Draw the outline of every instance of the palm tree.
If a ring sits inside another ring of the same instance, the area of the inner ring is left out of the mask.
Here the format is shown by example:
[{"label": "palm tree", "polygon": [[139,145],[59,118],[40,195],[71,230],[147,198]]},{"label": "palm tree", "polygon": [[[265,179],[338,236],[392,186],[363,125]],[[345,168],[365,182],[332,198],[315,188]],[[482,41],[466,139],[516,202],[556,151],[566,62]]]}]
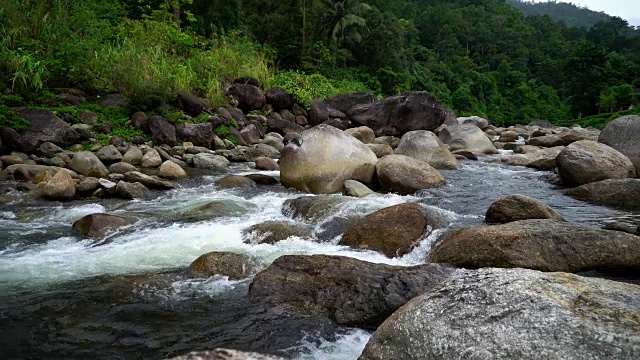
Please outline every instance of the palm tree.
[{"label": "palm tree", "polygon": [[328,39],[339,45],[345,38],[345,32],[349,29],[355,30],[350,34],[355,41],[360,41],[363,36],[353,28],[366,27],[366,20],[360,16],[363,12],[371,9],[371,5],[355,0],[324,0],[327,11],[325,15],[325,23],[328,30]]}]

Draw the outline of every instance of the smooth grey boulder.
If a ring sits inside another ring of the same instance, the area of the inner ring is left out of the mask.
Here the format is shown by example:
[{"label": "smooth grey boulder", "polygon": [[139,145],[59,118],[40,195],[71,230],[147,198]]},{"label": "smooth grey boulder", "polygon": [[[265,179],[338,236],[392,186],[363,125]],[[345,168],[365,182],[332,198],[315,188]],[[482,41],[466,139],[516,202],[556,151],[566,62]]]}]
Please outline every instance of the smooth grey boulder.
[{"label": "smooth grey boulder", "polygon": [[153,149],[148,149],[144,155],[141,160],[141,166],[144,168],[154,168],[159,167],[162,163],[162,159],[158,151],[157,150],[152,148]]},{"label": "smooth grey boulder", "polygon": [[359,360],[478,359],[609,359],[613,357],[621,359],[636,359],[640,357],[640,324],[638,320],[640,305],[640,286],[594,278],[587,278],[565,273],[546,273],[522,269],[482,269],[458,271],[437,287],[413,299],[388,318],[376,331],[367,344]]},{"label": "smooth grey boulder", "polygon": [[529,152],[512,155],[502,156],[493,161],[514,166],[523,166],[535,168],[542,170],[550,170],[557,167],[556,158],[564,149],[563,145],[557,147],[538,149]]},{"label": "smooth grey boulder", "polygon": [[72,178],[69,173],[63,170],[58,170],[53,176],[44,186],[43,191],[45,197],[52,200],[67,201],[75,199],[76,187],[74,182]]},{"label": "smooth grey boulder", "polygon": [[287,144],[282,152],[279,164],[282,184],[287,187],[317,194],[337,193],[342,191],[345,180],[357,180],[367,184],[372,182],[376,164],[378,160],[375,154],[364,144],[355,138],[333,127],[325,125],[319,125],[303,132]]},{"label": "smooth grey boulder", "polygon": [[626,156],[607,145],[588,140],[582,140],[573,143],[566,147],[563,151],[559,153],[556,159],[559,175],[566,181],[570,183],[579,185],[609,179],[634,178],[636,174],[635,168],[632,162]]},{"label": "smooth grey boulder", "polygon": [[259,267],[257,260],[247,255],[225,252],[211,252],[202,255],[192,262],[189,267],[189,274],[196,277],[207,278],[216,275],[220,275],[227,276],[231,279],[236,280],[246,278],[256,273]]},{"label": "smooth grey boulder", "polygon": [[509,268],[518,267],[544,271],[554,271],[575,272],[595,270],[614,271],[628,271],[632,272],[640,270],[640,238],[630,234],[587,227],[569,223],[550,220],[523,220],[500,225],[478,226],[456,230],[446,235],[433,248],[428,261],[439,263],[447,263],[466,268],[497,267]]},{"label": "smooth grey boulder", "polygon": [[109,145],[101,148],[95,155],[103,162],[111,163],[118,162],[122,161],[123,157],[122,155],[114,145]]},{"label": "smooth grey boulder", "polygon": [[230,162],[225,157],[217,155],[206,153],[198,153],[193,158],[193,163],[196,168],[200,168],[214,170],[225,170],[228,166]]},{"label": "smooth grey boulder", "polygon": [[375,135],[372,129],[365,126],[361,126],[354,128],[344,130],[347,134],[352,136],[356,138],[365,144],[373,143],[375,139]]},{"label": "smooth grey boulder", "polygon": [[388,155],[380,159],[376,167],[376,174],[380,183],[385,190],[402,194],[408,194],[413,193],[419,190],[437,187],[445,184],[445,180],[441,173],[425,162],[403,155]]},{"label": "smooth grey boulder", "polygon": [[112,174],[124,174],[131,171],[138,171],[138,169],[134,166],[128,163],[124,162],[113,163],[109,168],[109,172]]},{"label": "smooth grey boulder", "polygon": [[74,154],[73,158],[69,167],[76,172],[85,176],[97,177],[98,178],[107,176],[109,172],[105,165],[101,162],[99,158],[92,153],[88,151],[82,151]]},{"label": "smooth grey boulder", "polygon": [[123,156],[122,162],[124,162],[135,166],[136,165],[140,165],[142,161],[143,156],[143,152],[142,151],[139,147],[135,146],[130,146]]},{"label": "smooth grey boulder", "polygon": [[127,172],[124,177],[124,180],[128,182],[134,183],[138,182],[142,184],[146,187],[154,189],[165,190],[176,188],[176,185],[169,181],[167,181],[155,176],[151,176],[135,171]]},{"label": "smooth grey boulder", "polygon": [[119,181],[116,186],[115,193],[120,197],[126,199],[134,199],[145,198],[149,196],[150,192],[146,186],[139,182],[135,182]]},{"label": "smooth grey boulder", "polygon": [[408,132],[402,136],[400,143],[395,151],[395,154],[408,156],[418,160],[426,162],[433,167],[437,169],[460,169],[460,164],[448,148],[433,132],[424,130],[413,131]]},{"label": "smooth grey boulder", "polygon": [[598,137],[598,141],[615,149],[629,158],[636,168],[637,173],[640,173],[640,116],[636,115],[630,116],[623,116],[612,121],[607,124]]},{"label": "smooth grey boulder", "polygon": [[387,155],[393,155],[394,151],[392,147],[388,145],[384,144],[378,144],[374,143],[372,144],[367,144],[367,145],[374,153],[378,158],[381,158]]},{"label": "smooth grey boulder", "polygon": [[439,138],[443,143],[449,145],[450,151],[463,150],[468,150],[476,153],[487,154],[494,154],[498,152],[497,149],[493,143],[481,129],[474,125],[470,124],[460,124],[448,126],[440,131]]},{"label": "smooth grey boulder", "polygon": [[472,116],[470,117],[458,117],[457,120],[459,124],[470,124],[476,126],[481,129],[485,129],[485,128],[489,127],[489,122],[487,119],[477,116]]},{"label": "smooth grey boulder", "polygon": [[163,162],[159,169],[158,176],[162,178],[173,180],[177,180],[179,179],[186,178],[187,174],[185,170],[179,165],[172,161],[168,160]]},{"label": "smooth grey boulder", "polygon": [[343,194],[354,197],[363,197],[374,194],[376,193],[370,189],[365,185],[355,180],[347,180],[344,184]]}]

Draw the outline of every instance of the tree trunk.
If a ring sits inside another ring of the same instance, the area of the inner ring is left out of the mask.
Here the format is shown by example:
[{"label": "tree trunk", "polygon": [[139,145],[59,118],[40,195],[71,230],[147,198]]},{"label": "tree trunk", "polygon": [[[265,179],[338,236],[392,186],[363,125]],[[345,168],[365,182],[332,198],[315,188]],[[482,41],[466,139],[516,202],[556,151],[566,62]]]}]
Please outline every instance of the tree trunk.
[{"label": "tree trunk", "polygon": [[173,12],[173,20],[177,27],[180,28],[180,14],[181,12],[179,7],[174,7]]}]

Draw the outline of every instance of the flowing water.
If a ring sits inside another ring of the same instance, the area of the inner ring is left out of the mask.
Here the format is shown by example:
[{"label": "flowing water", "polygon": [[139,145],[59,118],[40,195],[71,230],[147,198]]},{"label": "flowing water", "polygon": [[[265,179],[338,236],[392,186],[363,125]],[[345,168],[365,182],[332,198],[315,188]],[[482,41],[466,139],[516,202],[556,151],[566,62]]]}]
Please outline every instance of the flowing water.
[{"label": "flowing water", "polygon": [[[287,254],[324,254],[348,256],[372,262],[408,266],[424,263],[432,244],[443,231],[437,231],[426,237],[414,251],[400,258],[389,259],[376,252],[355,250],[338,245],[340,220],[406,202],[418,202],[456,227],[482,224],[486,210],[492,202],[503,196],[518,193],[538,198],[557,210],[571,222],[600,227],[607,220],[636,214],[587,204],[565,196],[552,173],[490,163],[488,158],[478,162],[465,162],[461,170],[443,172],[448,181],[446,186],[409,196],[381,194],[359,199],[334,195],[339,201],[328,213],[312,223],[321,241],[315,239],[290,238],[272,245],[246,243],[241,230],[268,220],[292,220],[281,210],[284,201],[306,195],[277,186],[261,186],[256,189],[218,190],[212,183],[224,174],[198,176],[182,183],[183,188],[162,193],[150,201],[116,201],[59,203],[30,202],[23,198],[0,207],[0,346],[4,359],[41,358],[160,359],[196,350],[224,347],[268,353],[299,359],[357,359],[371,334],[363,330],[335,327],[331,322],[315,319],[295,319],[272,311],[245,297],[251,279],[233,281],[221,276],[204,279],[188,278],[184,271],[195,258],[210,251],[227,251],[255,256],[265,268],[278,257]],[[82,216],[93,213],[109,213],[135,219],[136,223],[100,243],[75,237],[70,225]],[[230,211],[205,219],[184,216],[191,209],[215,201]],[[232,166],[228,173],[241,174],[256,173],[249,164]],[[260,172],[277,177],[277,172]]]}]

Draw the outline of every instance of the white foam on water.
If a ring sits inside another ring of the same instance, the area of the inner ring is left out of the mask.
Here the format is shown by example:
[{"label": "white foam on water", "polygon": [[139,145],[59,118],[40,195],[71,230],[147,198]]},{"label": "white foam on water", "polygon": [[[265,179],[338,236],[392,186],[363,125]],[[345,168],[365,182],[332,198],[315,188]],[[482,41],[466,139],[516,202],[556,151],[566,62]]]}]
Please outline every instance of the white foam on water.
[{"label": "white foam on water", "polygon": [[297,354],[293,359],[300,360],[324,360],[328,359],[337,360],[355,360],[360,356],[372,334],[362,329],[345,329],[338,334],[334,342],[324,339],[319,339],[311,337],[306,337],[301,341],[299,345],[294,348],[286,350],[295,350]]}]

